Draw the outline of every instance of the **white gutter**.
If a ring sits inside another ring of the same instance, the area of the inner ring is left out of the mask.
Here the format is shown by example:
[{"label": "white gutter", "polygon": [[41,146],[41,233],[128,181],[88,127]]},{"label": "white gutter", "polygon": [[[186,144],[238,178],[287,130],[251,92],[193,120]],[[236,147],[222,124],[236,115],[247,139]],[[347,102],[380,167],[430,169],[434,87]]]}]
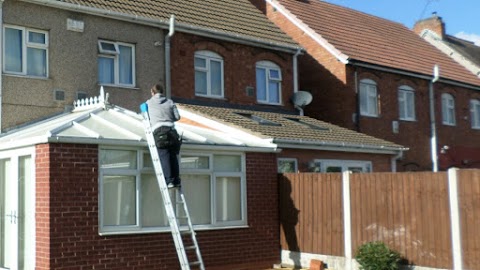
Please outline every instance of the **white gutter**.
[{"label": "white gutter", "polygon": [[336,151],[351,152],[371,153],[388,154],[398,154],[403,151],[408,150],[408,148],[395,147],[379,146],[349,143],[338,142],[320,141],[316,141],[296,139],[276,139],[272,142],[277,144],[281,148],[311,149],[312,150]]},{"label": "white gutter", "polygon": [[166,96],[167,98],[171,98],[171,66],[170,62],[171,58],[170,51],[170,41],[175,32],[175,16],[172,14],[170,18],[169,27],[169,31],[165,38],[165,72]]},{"label": "white gutter", "polygon": [[0,0],[0,135],[2,132],[2,120],[3,116],[2,112],[3,94],[3,50],[4,52],[3,43],[3,37],[4,33],[3,28],[3,6],[4,0]]},{"label": "white gutter", "polygon": [[276,1],[274,0],[266,0],[267,4],[268,3],[283,15],[291,22],[295,25],[319,44],[329,52],[341,62],[345,64],[349,64],[349,57],[337,49],[325,39],[320,35],[318,34],[307,25],[300,20],[298,20],[296,16],[289,11]]},{"label": "white gutter", "polygon": [[[66,3],[55,0],[22,0],[20,1],[53,7],[65,10],[109,18],[130,22],[134,21],[136,23],[165,29],[169,29],[169,22],[156,19],[152,19],[144,17],[117,12],[111,10],[95,8],[74,4]],[[284,52],[293,53],[300,47],[292,45],[276,43],[241,35],[221,31],[213,29],[209,29],[186,24],[177,24],[176,27],[177,31],[216,39],[241,44],[257,47],[265,48]]]},{"label": "white gutter", "polygon": [[[384,67],[372,64],[357,62],[356,61],[351,59],[349,63],[355,66],[363,67],[380,71],[388,72],[390,73],[402,75],[409,76],[416,78],[424,79],[429,81],[433,78],[432,77],[431,75],[424,75],[412,72],[404,71],[392,68]],[[445,79],[439,79],[438,82],[466,88],[474,90],[480,91],[480,86],[476,86],[459,82],[451,80]]]}]

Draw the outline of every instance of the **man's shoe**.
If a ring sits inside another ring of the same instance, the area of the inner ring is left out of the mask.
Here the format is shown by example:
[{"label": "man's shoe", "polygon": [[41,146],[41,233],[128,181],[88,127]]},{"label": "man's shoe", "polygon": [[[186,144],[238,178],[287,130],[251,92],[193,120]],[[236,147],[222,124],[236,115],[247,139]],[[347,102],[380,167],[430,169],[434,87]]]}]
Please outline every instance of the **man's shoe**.
[{"label": "man's shoe", "polygon": [[168,183],[167,186],[167,188],[172,188],[177,187],[172,183]]},{"label": "man's shoe", "polygon": [[172,185],[177,188],[181,188],[181,184],[179,183],[175,183],[177,184]]}]

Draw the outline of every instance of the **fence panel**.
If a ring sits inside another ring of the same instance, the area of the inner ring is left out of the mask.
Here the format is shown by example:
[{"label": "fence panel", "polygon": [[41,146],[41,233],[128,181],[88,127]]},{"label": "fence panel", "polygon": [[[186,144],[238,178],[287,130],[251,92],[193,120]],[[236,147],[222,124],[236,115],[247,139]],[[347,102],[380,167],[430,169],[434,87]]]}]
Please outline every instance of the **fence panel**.
[{"label": "fence panel", "polygon": [[446,173],[417,173],[386,173],[354,174],[350,176],[352,198],[351,202],[352,214],[352,246],[354,252],[363,243],[371,241],[382,241],[392,248],[398,251],[411,263],[417,265],[441,268],[451,268],[452,264],[451,253],[449,207]]},{"label": "fence panel", "polygon": [[480,253],[480,235],[479,231],[480,225],[480,170],[459,170],[457,175],[458,181],[459,208],[461,233],[461,238],[463,258],[463,265],[465,269],[480,269],[480,257],[478,256]]},{"label": "fence panel", "polygon": [[286,250],[337,256],[343,256],[344,252],[343,241],[343,218],[342,185],[341,174],[325,174],[303,173],[301,174],[285,174],[280,176],[280,203],[281,241],[282,249]]}]

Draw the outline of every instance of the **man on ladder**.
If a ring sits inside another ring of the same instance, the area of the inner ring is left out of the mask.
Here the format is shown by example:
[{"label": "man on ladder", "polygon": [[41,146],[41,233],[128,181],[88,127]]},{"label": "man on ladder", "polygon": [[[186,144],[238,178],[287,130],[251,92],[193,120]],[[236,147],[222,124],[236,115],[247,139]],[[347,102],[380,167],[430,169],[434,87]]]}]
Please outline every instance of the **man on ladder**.
[{"label": "man on ladder", "polygon": [[159,156],[166,182],[168,188],[179,187],[181,186],[181,181],[179,175],[179,168],[178,155],[180,151],[181,144],[181,140],[174,126],[174,122],[180,120],[180,116],[176,106],[171,99],[167,99],[164,95],[164,88],[160,85],[156,84],[150,89],[152,97],[145,103],[147,103],[150,120],[151,129],[153,133]]},{"label": "man on ladder", "polygon": [[[156,85],[151,88],[152,97],[145,103],[140,106],[142,114],[146,137],[161,194],[163,199],[168,220],[178,256],[180,264],[182,270],[190,270],[194,267],[201,270],[205,269],[191,219],[182,189],[179,174],[179,167],[178,156],[181,144],[181,139],[174,127],[174,122],[179,120],[180,116],[176,107],[173,101],[162,96],[163,92],[163,86]],[[175,188],[175,199],[173,204],[171,201],[169,189]],[[180,229],[180,220],[185,221],[188,226],[188,230]],[[178,213],[173,206],[183,206],[183,214],[178,215]],[[190,236],[190,240],[186,239],[184,240],[182,236]],[[196,256],[196,260],[192,261],[189,260]],[[186,253],[190,251],[194,253]]]}]

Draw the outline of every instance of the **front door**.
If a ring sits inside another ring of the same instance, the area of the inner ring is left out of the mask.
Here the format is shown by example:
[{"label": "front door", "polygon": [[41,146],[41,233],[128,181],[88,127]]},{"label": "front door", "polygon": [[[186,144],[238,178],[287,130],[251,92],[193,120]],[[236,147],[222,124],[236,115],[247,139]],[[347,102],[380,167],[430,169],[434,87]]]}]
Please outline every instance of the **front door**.
[{"label": "front door", "polygon": [[[18,156],[14,157],[0,159],[0,240],[0,269],[17,270],[22,270],[26,269],[26,251],[27,239],[31,238],[27,236],[26,207],[26,187],[32,183],[32,161],[31,156]],[[32,228],[27,229],[32,231]]]}]

